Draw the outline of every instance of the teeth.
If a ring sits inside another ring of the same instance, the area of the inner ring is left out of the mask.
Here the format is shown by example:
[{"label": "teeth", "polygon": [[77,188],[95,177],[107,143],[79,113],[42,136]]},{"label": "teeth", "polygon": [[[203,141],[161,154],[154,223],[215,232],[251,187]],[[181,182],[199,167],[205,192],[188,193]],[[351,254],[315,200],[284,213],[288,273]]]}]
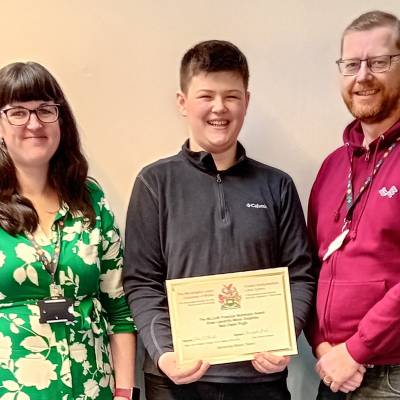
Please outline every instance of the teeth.
[{"label": "teeth", "polygon": [[228,124],[228,121],[226,120],[211,120],[207,122],[209,123],[208,124],[212,125],[213,126],[224,126]]},{"label": "teeth", "polygon": [[356,92],[357,94],[358,95],[363,96],[367,96],[372,95],[378,92],[378,90],[374,89],[370,89],[372,90],[365,90]]}]

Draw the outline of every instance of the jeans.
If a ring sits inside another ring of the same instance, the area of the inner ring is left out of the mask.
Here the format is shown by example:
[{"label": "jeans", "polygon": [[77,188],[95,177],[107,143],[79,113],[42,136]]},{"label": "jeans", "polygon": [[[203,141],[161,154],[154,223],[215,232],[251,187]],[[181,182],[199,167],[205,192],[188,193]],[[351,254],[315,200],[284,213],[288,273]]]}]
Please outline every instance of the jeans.
[{"label": "jeans", "polygon": [[348,394],[347,395],[341,392],[334,393],[321,381],[318,391],[318,395],[316,400],[380,400],[400,400],[400,365],[394,366],[376,366],[372,368],[368,368],[361,385],[357,390]]},{"label": "jeans", "polygon": [[367,370],[361,385],[357,390],[347,396],[346,400],[367,400],[371,399],[376,400],[400,400],[400,365],[396,365],[394,366],[376,366]]},{"label": "jeans", "polygon": [[274,381],[257,383],[248,383],[242,384],[203,382],[196,382],[184,385],[176,385],[167,378],[149,374],[145,374],[145,392],[147,400],[247,400],[290,400],[291,397],[286,384],[286,379],[282,379]]}]

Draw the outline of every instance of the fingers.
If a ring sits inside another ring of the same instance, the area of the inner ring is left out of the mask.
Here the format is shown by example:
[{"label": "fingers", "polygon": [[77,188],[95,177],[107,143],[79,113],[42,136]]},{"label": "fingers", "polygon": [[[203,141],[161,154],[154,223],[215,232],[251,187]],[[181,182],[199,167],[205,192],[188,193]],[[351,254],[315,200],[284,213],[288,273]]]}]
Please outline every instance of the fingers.
[{"label": "fingers", "polygon": [[176,376],[174,382],[174,383],[179,384],[186,384],[194,382],[198,380],[203,376],[210,366],[209,362],[203,361],[199,361],[193,368],[186,370],[179,370],[179,372]]},{"label": "fingers", "polygon": [[195,382],[203,376],[210,366],[208,362],[204,361],[196,361],[195,363],[188,365],[178,366],[175,352],[165,352],[159,359],[158,364],[161,370],[176,384],[185,384]]},{"label": "fingers", "polygon": [[343,384],[339,387],[339,391],[346,393],[352,392],[353,391],[357,389],[358,388],[352,385],[350,385],[346,383],[344,384]]},{"label": "fingers", "polygon": [[340,385],[336,384],[337,383],[332,382],[330,377],[326,376],[323,378],[323,382],[328,386],[330,387],[332,391],[340,391],[346,393],[348,393],[354,391],[359,388],[362,382],[364,375],[365,374],[358,371],[350,378],[350,379]]},{"label": "fingers", "polygon": [[267,352],[257,353],[254,360],[252,360],[252,365],[258,372],[263,373],[270,373],[281,372],[286,368],[290,361],[290,357],[277,356]]},{"label": "fingers", "polygon": [[364,373],[360,373],[358,370],[350,379],[342,384],[339,390],[344,392],[347,393],[347,392],[356,390],[361,385],[364,375]]},{"label": "fingers", "polygon": [[323,380],[323,379],[325,375],[323,371],[322,370],[321,366],[319,362],[317,362],[315,366],[315,370],[318,375],[319,375],[322,380]]},{"label": "fingers", "polygon": [[341,385],[335,382],[332,382],[330,385],[330,390],[333,392],[338,392],[339,390]]},{"label": "fingers", "polygon": [[199,371],[202,366],[202,361],[198,360],[200,361],[195,362],[195,364],[191,365],[187,368],[185,368],[185,366],[182,368],[178,368],[176,369],[180,378],[184,379],[191,376],[195,374]]},{"label": "fingers", "polygon": [[351,392],[355,390],[359,387],[359,385],[348,382],[344,382],[340,387],[339,390],[345,393]]}]

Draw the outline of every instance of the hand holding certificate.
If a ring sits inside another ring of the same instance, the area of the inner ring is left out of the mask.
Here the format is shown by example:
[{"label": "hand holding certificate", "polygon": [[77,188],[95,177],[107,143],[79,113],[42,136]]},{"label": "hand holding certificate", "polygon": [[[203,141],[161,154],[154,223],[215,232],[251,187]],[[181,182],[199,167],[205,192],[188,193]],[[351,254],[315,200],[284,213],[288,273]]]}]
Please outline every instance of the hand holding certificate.
[{"label": "hand holding certificate", "polygon": [[253,359],[256,353],[267,351],[277,355],[290,355],[297,354],[296,338],[294,326],[289,281],[287,268],[273,268],[260,270],[172,280],[166,281],[174,349],[178,356],[179,364],[191,363],[198,359],[206,360],[213,364],[241,361]]}]

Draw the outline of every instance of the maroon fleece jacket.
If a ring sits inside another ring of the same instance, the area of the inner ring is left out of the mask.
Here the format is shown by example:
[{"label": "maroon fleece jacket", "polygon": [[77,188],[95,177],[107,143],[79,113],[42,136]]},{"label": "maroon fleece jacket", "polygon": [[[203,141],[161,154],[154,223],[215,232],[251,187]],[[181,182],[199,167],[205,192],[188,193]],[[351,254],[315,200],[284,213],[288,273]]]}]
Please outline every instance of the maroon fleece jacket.
[{"label": "maroon fleece jacket", "polygon": [[[348,350],[354,359],[360,363],[367,363],[379,365],[390,364],[400,364],[400,142],[395,141],[400,135],[400,121],[370,145],[368,150],[362,147],[364,137],[360,122],[355,120],[344,131],[344,145],[328,156],[320,169],[310,195],[308,216],[309,230],[315,252],[315,268],[319,277],[315,312],[309,325],[307,335],[314,350],[318,344],[324,341],[334,344],[345,342]],[[389,154],[355,206],[348,234],[342,246],[324,261],[322,260],[330,243],[341,233],[347,211],[346,202],[346,188],[351,163],[353,174],[353,198],[359,193],[360,188],[393,142],[397,145]]]}]

